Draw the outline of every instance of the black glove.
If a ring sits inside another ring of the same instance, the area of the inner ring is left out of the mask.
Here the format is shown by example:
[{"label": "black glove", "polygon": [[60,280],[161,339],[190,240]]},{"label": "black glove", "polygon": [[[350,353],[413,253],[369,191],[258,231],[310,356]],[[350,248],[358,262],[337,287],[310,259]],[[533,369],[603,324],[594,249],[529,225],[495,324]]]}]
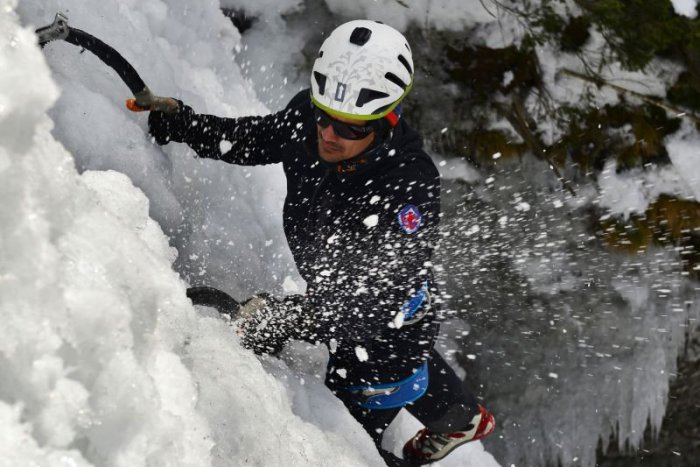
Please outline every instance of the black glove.
[{"label": "black glove", "polygon": [[277,355],[289,340],[299,338],[298,331],[300,324],[300,311],[291,306],[294,302],[294,296],[279,300],[266,293],[260,293],[241,303],[238,314],[233,318],[239,320],[237,333],[241,336],[243,346],[252,350],[257,354],[264,354]]},{"label": "black glove", "polygon": [[157,111],[151,111],[148,118],[149,132],[155,139],[156,143],[160,145],[164,145],[171,141],[180,142],[184,142],[188,133],[191,129],[195,114],[192,108],[182,103],[182,101],[178,100],[179,108],[179,112],[169,113]]}]

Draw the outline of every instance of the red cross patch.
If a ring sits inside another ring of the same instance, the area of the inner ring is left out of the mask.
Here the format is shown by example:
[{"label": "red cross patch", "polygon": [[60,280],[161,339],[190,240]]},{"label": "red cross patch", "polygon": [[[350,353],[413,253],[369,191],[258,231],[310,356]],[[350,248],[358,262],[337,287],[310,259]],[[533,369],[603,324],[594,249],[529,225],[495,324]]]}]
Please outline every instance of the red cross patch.
[{"label": "red cross patch", "polygon": [[406,233],[411,234],[418,230],[422,223],[422,216],[420,212],[416,206],[408,204],[398,213],[398,219],[399,223],[402,228]]}]

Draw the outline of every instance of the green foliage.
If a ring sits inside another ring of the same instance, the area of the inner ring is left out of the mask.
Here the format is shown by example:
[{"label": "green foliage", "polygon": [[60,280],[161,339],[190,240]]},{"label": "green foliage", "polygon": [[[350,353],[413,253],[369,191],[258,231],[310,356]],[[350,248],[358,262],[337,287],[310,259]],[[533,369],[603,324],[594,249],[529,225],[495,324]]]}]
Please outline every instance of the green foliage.
[{"label": "green foliage", "polygon": [[[469,147],[469,161],[478,167],[483,167],[507,163],[521,156],[527,152],[526,144],[513,142],[511,138],[500,130],[488,130],[479,128],[475,130],[467,133],[461,133],[457,136],[464,147]],[[497,160],[492,157],[495,153],[501,154]]]},{"label": "green foliage", "polygon": [[560,42],[562,50],[568,52],[576,52],[580,50],[590,38],[590,33],[589,29],[591,25],[590,19],[585,16],[572,17],[561,32],[561,38]]},{"label": "green foliage", "polygon": [[[655,55],[672,55],[684,53],[684,48],[697,48],[698,23],[676,14],[669,0],[575,0],[586,11],[591,22],[599,26],[607,41],[619,60],[627,67],[634,70],[644,68]],[[694,35],[696,40],[689,40]]]},{"label": "green foliage", "polygon": [[557,14],[548,2],[543,2],[539,9],[535,10],[531,21],[532,27],[541,29],[545,36],[550,36],[558,34],[565,28],[565,19]]},{"label": "green foliage", "polygon": [[[524,44],[521,48],[514,46],[498,49],[493,49],[481,46],[457,48],[451,46],[447,47],[445,56],[449,60],[448,71],[450,78],[469,90],[473,97],[480,103],[487,103],[496,92],[507,93],[517,89],[520,92],[525,92],[540,83],[541,79],[537,57],[533,49]],[[507,72],[513,73],[513,79],[508,82],[504,81]]]},{"label": "green foliage", "polygon": [[[622,101],[618,105],[599,108],[586,107],[583,100],[570,108],[555,107],[556,103],[548,100],[547,90],[542,87],[542,75],[536,51],[539,44],[556,42],[562,51],[585,54],[585,44],[589,41],[593,27],[601,31],[614,54],[590,59],[598,66],[604,66],[606,60],[621,60],[628,68],[642,68],[655,56],[662,54],[687,64],[688,68],[668,94],[670,100],[681,108],[700,109],[700,45],[700,22],[677,15],[668,0],[574,0],[582,8],[574,17],[570,15],[565,2],[558,0],[544,0],[536,2],[525,0],[521,2],[497,2],[499,7],[516,16],[529,33],[520,44],[497,49],[469,44],[468,38],[457,35],[447,42],[439,59],[443,71],[442,82],[458,84],[460,100],[459,111],[461,134],[440,142],[456,154],[464,154],[465,146],[482,163],[496,152],[501,152],[504,160],[527,151],[537,155],[546,154],[549,160],[561,168],[573,159],[584,175],[600,171],[608,159],[616,159],[620,170],[644,166],[649,163],[661,164],[670,163],[663,139],[679,128],[680,119],[668,117],[666,110],[647,99],[645,105],[629,104],[625,99],[630,95],[618,88]],[[536,119],[529,115],[525,103],[535,95],[539,97],[542,109],[557,118],[564,136],[553,146],[543,144]],[[499,118],[509,121],[525,145],[514,145],[509,142],[510,136],[489,131],[489,123]],[[592,68],[585,74],[595,83]],[[598,86],[607,85],[602,79]]]},{"label": "green foliage", "polygon": [[619,170],[643,166],[648,163],[664,164],[669,162],[668,155],[663,142],[664,138],[677,130],[680,126],[680,119],[669,119],[663,110],[651,105],[632,107],[621,104],[613,106],[608,105],[602,108],[592,108],[584,110],[575,108],[564,109],[570,118],[568,130],[565,136],[557,145],[557,152],[565,152],[574,161],[584,174],[601,170],[608,159],[612,157],[617,158]]},{"label": "green foliage", "polygon": [[643,215],[633,215],[626,222],[619,219],[609,219],[599,222],[598,231],[610,247],[626,253],[641,253],[647,250],[651,245],[677,247],[682,253],[684,270],[696,280],[700,280],[700,203],[693,200],[684,200],[670,195],[660,195],[647,209]]},{"label": "green foliage", "polygon": [[[608,161],[615,160],[619,171],[670,163],[664,140],[679,129],[681,120],[671,116],[669,110],[674,104],[681,109],[700,110],[700,21],[676,15],[669,0],[573,0],[582,8],[575,16],[567,15],[565,4],[557,0],[527,1],[498,4],[518,17],[528,33],[520,45],[496,49],[470,45],[467,40],[451,42],[444,50],[445,82],[458,84],[465,103],[462,119],[469,122],[452,133],[450,143],[454,144],[479,167],[503,167],[526,153],[545,158],[556,168],[577,167],[579,177],[596,177]],[[632,254],[647,251],[651,245],[682,247],[684,264],[689,274],[700,281],[700,203],[662,195],[641,216],[633,216],[627,221],[608,219],[598,223],[597,230],[612,248]],[[542,44],[557,44],[561,51],[580,54],[585,70],[577,77],[600,87],[607,86],[619,92],[619,104],[600,107],[587,107],[584,99],[569,107],[556,106],[542,86],[542,78],[536,50]],[[594,68],[603,69],[612,61],[619,61],[626,69],[641,70],[655,57],[663,57],[684,65],[686,69],[667,93],[667,100],[637,94],[612,80],[612,84],[595,75]],[[543,111],[555,116],[562,136],[554,145],[543,144],[538,121],[529,114],[533,95],[540,99]],[[601,31],[608,47],[603,56],[587,57],[585,47],[594,29]],[[507,132],[492,129],[489,124],[500,119],[508,121],[520,137],[516,143]]]},{"label": "green foliage", "polygon": [[679,76],[675,84],[668,90],[667,95],[668,100],[673,103],[687,108],[691,110],[700,111],[700,76],[693,74],[690,72],[682,72]]}]

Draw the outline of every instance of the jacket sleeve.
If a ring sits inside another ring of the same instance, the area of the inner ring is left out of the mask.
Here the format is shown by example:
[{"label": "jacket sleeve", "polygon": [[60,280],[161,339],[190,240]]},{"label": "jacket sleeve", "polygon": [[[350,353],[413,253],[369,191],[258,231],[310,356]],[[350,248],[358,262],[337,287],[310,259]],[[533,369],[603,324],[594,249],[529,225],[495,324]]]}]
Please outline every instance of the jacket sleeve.
[{"label": "jacket sleeve", "polygon": [[[289,339],[299,339],[311,342],[364,342],[372,340],[391,329],[397,329],[409,323],[412,317],[404,315],[411,300],[419,295],[424,286],[432,288],[432,253],[439,236],[440,190],[438,174],[418,177],[407,170],[405,174],[386,181],[386,188],[377,195],[368,195],[366,202],[371,204],[372,209],[357,211],[358,215],[350,215],[334,234],[319,246],[324,261],[320,261],[316,277],[308,286],[307,295],[290,297],[279,303],[278,309],[269,309],[267,315],[257,322],[256,332],[250,335],[251,347],[268,346],[274,341],[278,345]],[[429,325],[430,318],[410,325]],[[428,313],[424,308],[418,313]]]},{"label": "jacket sleeve", "polygon": [[182,142],[188,144],[200,157],[221,160],[228,163],[243,165],[261,165],[281,162],[289,146],[302,142],[305,128],[310,123],[303,118],[309,113],[303,108],[309,101],[302,90],[288,105],[284,110],[265,116],[252,116],[236,118],[227,118],[204,114],[192,114],[190,126]]}]

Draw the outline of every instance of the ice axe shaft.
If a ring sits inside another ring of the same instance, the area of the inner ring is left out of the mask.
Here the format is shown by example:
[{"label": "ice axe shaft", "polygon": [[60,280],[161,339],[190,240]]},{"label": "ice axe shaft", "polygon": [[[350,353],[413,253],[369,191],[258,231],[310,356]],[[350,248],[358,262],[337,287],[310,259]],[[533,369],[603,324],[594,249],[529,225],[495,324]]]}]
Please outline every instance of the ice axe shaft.
[{"label": "ice axe shaft", "polygon": [[109,66],[117,73],[135,97],[126,101],[127,108],[132,111],[139,111],[154,110],[168,112],[177,112],[179,108],[177,101],[171,98],[154,95],[146,85],[132,65],[118,52],[113,48],[99,39],[86,32],[68,25],[68,18],[61,13],[57,13],[52,24],[35,30],[39,40],[39,44],[42,48],[46,43],[56,40],[62,40],[90,51],[104,63]]}]

